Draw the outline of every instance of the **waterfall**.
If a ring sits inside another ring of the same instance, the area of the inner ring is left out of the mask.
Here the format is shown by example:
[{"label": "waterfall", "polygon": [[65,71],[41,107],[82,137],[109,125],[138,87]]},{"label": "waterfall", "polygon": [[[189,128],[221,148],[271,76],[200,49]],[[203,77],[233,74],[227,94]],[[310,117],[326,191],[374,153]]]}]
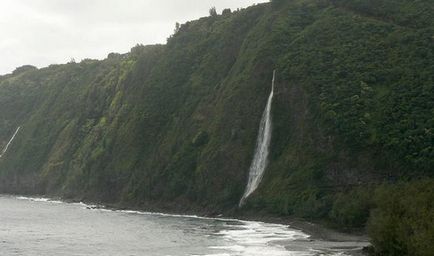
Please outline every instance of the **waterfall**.
[{"label": "waterfall", "polygon": [[8,149],[8,148],[12,142],[19,131],[21,127],[18,127],[13,135],[9,141],[6,145],[2,152],[1,151],[0,158],[2,158],[2,157],[6,152]]},{"label": "waterfall", "polygon": [[249,176],[247,186],[243,195],[239,203],[239,207],[242,207],[249,195],[255,191],[262,179],[263,175],[268,163],[269,148],[271,139],[272,128],[271,111],[274,89],[275,77],[276,71],[273,71],[272,88],[264,111],[262,117],[260,124],[259,131],[257,139],[255,151],[253,160],[249,169]]}]

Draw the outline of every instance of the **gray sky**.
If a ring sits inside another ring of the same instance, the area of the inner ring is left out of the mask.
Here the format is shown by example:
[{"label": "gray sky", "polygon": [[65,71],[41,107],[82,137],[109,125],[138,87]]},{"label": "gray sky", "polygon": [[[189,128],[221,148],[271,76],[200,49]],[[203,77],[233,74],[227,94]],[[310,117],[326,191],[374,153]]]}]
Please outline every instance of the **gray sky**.
[{"label": "gray sky", "polygon": [[230,8],[235,9],[249,6],[256,3],[267,2],[269,0],[0,0],[0,74],[10,73],[18,66],[29,64],[39,67],[49,66],[49,64],[66,63],[72,58],[78,61],[84,58],[105,58],[108,53],[113,52],[126,53],[132,47],[138,43],[145,44],[165,43],[167,37],[173,32],[176,22],[182,23],[207,15],[210,7],[215,6],[219,14],[223,8]]}]

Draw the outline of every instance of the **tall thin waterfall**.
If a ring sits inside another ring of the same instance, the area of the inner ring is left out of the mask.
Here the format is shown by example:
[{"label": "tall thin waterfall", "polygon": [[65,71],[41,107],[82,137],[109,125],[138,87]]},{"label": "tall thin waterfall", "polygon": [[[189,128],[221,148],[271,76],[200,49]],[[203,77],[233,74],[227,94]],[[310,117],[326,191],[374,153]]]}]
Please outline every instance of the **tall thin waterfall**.
[{"label": "tall thin waterfall", "polygon": [[1,159],[3,155],[7,152],[8,148],[12,142],[19,131],[21,127],[18,127],[13,135],[9,141],[6,145],[2,152],[1,152],[0,157]]},{"label": "tall thin waterfall", "polygon": [[272,87],[267,103],[265,110],[264,110],[260,124],[258,136],[253,160],[249,169],[249,176],[247,186],[243,195],[239,203],[239,207],[243,206],[243,205],[250,194],[254,192],[257,188],[262,179],[263,175],[268,163],[269,148],[271,139],[272,128],[271,111],[273,97],[274,93],[274,89],[275,77],[276,71],[273,71]]}]

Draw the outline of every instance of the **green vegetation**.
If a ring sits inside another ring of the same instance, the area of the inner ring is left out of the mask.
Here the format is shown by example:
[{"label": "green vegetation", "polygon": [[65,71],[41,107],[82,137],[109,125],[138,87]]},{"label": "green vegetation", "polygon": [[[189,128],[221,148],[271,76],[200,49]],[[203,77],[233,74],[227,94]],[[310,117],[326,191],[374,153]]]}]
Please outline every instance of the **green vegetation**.
[{"label": "green vegetation", "polygon": [[430,181],[419,181],[408,184],[404,183],[391,186],[383,186],[379,188],[376,194],[375,201],[377,208],[373,211],[371,219],[368,226],[369,234],[376,249],[378,254],[383,255],[415,255],[426,256],[431,255],[434,250],[434,184],[432,180]]},{"label": "green vegetation", "polygon": [[225,10],[222,16],[211,10],[208,17],[178,25],[166,45],[136,46],[124,55],[112,53],[103,61],[87,60],[39,69],[29,66],[19,68],[11,74],[0,77],[0,147],[4,146],[17,127],[22,127],[14,142],[0,162],[0,193],[36,193],[139,206],[164,206],[174,210],[203,209],[214,213],[235,209],[243,192],[256,138],[259,121],[270,90],[272,71],[277,68],[276,93],[273,108],[273,130],[270,163],[262,183],[246,204],[248,210],[326,221],[338,228],[351,230],[364,228],[369,222],[369,233],[378,253],[385,255],[425,255],[431,251],[433,226],[432,205],[434,165],[434,15],[432,0],[408,1],[274,0],[270,3],[235,11]]}]

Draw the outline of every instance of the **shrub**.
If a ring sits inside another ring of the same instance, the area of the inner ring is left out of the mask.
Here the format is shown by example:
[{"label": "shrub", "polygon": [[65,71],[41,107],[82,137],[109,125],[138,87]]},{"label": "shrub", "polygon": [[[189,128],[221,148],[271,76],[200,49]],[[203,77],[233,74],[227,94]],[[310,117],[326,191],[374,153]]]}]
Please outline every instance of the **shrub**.
[{"label": "shrub", "polygon": [[372,207],[372,194],[368,188],[359,188],[346,193],[342,193],[338,194],[334,203],[331,211],[329,217],[337,224],[342,227],[355,228],[359,228],[363,227],[366,223],[369,217],[370,210]]},{"label": "shrub", "polygon": [[376,190],[375,201],[378,209],[374,210],[368,224],[368,232],[375,248],[375,252],[379,255],[403,255],[426,256],[431,255],[434,251],[434,181],[420,181],[407,184],[402,184],[390,186],[384,186]]}]

